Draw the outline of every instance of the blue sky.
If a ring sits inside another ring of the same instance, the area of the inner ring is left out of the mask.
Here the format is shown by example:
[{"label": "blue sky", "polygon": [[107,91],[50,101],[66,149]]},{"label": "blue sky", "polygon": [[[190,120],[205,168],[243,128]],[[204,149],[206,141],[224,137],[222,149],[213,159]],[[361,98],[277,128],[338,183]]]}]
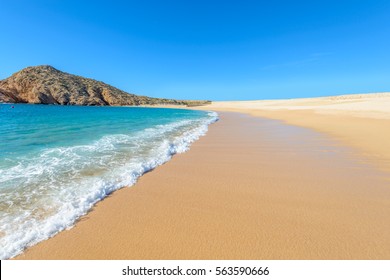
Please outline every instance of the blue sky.
[{"label": "blue sky", "polygon": [[277,1],[167,1],[41,1],[4,1],[0,3],[1,40],[0,45],[0,80],[27,66],[49,64],[63,71],[100,80],[129,92],[156,97],[188,99],[237,100],[288,98],[370,92],[390,91],[390,1]]}]

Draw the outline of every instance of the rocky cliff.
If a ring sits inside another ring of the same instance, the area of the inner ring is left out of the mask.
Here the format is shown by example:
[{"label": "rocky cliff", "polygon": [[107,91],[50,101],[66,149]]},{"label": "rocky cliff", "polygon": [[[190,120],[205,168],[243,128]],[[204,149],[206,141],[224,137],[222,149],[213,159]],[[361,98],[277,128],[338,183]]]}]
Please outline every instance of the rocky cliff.
[{"label": "rocky cliff", "polygon": [[64,105],[92,105],[99,106],[110,105],[114,106],[135,105],[157,105],[161,104],[180,105],[195,106],[210,103],[207,101],[195,101],[153,98],[131,94],[99,81],[70,74],[60,71],[51,66],[36,66],[34,67],[28,67],[14,74],[8,78],[0,81],[0,102],[11,103],[55,104]]}]

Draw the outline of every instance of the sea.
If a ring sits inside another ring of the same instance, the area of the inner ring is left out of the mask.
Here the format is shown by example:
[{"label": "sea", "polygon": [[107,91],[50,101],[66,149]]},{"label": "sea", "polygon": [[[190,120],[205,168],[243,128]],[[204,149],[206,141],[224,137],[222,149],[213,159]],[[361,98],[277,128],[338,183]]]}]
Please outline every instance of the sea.
[{"label": "sea", "polygon": [[143,174],[170,160],[174,154],[186,152],[192,143],[207,132],[209,125],[219,119],[215,112],[179,109],[128,107],[103,107],[14,104],[0,104],[0,259],[8,259],[21,253],[26,248],[51,237],[62,230],[72,227],[79,218],[84,215],[98,202],[114,191],[124,187],[132,186]]}]

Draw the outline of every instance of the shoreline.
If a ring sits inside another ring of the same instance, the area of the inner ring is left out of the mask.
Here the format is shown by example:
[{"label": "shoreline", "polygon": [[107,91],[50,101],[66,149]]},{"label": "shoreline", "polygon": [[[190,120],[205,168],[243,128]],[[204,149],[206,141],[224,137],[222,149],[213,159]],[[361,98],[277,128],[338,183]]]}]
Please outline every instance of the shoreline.
[{"label": "shoreline", "polygon": [[193,143],[187,153],[175,155],[169,162],[142,176],[133,187],[120,189],[99,203],[71,229],[61,233],[28,249],[15,259],[373,259],[390,258],[390,253],[384,249],[390,247],[390,225],[386,223],[390,194],[386,174],[377,170],[369,164],[360,162],[354,151],[317,132],[272,120],[235,113],[221,113],[220,121],[211,125],[206,136]]},{"label": "shoreline", "polygon": [[282,121],[287,124],[313,129],[319,132],[329,136],[346,146],[355,148],[362,160],[374,164],[380,169],[386,172],[390,172],[390,92],[383,92],[381,93],[341,95],[337,96],[275,100],[233,101],[228,101],[214,102],[210,105],[203,106],[203,110],[208,110],[234,112],[245,113],[252,116],[273,119]]}]

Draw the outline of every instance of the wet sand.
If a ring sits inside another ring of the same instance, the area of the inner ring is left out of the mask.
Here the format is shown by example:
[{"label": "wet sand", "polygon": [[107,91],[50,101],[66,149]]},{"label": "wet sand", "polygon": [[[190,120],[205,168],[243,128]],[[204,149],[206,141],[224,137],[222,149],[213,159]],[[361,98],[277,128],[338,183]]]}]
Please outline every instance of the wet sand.
[{"label": "wet sand", "polygon": [[390,172],[390,93],[373,93],[369,94],[357,94],[312,98],[287,99],[283,100],[268,100],[213,102],[211,105],[203,106],[200,108],[218,111],[226,111],[247,113],[254,116],[263,117],[280,120],[289,124],[310,128],[325,133],[342,144],[355,148],[359,153],[362,159],[367,160],[374,164],[380,169]]},{"label": "wet sand", "polygon": [[208,134],[193,144],[187,153],[177,155],[169,162],[146,174],[132,187],[119,190],[101,202],[72,228],[27,250],[16,259],[390,259],[390,185],[387,172],[377,169],[375,165],[361,157],[358,150],[341,145],[339,141],[322,133],[278,121],[241,114],[221,112],[220,121],[210,126]]}]

